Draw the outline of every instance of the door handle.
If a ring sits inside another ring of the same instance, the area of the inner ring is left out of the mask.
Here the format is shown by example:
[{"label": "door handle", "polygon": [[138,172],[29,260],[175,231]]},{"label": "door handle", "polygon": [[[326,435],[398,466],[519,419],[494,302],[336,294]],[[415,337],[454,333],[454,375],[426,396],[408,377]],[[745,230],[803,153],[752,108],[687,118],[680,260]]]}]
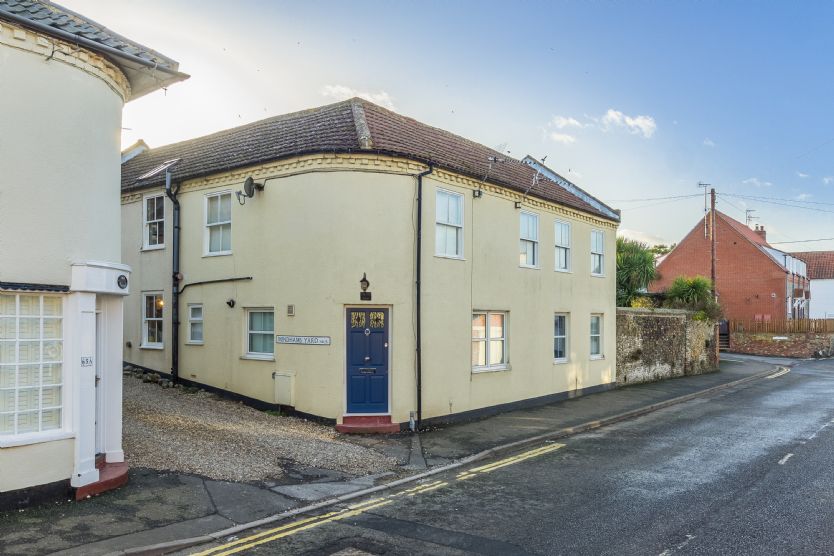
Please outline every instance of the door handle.
[{"label": "door handle", "polygon": [[370,361],[371,359],[371,357],[369,356],[365,356],[364,360],[366,361]]}]

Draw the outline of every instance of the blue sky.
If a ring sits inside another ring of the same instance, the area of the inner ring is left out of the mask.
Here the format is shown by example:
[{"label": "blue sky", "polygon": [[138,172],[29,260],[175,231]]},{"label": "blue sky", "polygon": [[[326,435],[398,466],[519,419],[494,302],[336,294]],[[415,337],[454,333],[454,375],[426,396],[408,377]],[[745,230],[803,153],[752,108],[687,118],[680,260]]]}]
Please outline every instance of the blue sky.
[{"label": "blue sky", "polygon": [[[698,194],[697,181],[713,183],[719,193],[719,209],[743,221],[745,208],[755,209],[772,242],[834,237],[834,33],[834,2],[515,2],[320,2],[63,0],[63,4],[177,60],[192,79],[127,105],[124,117],[124,143],[140,138],[155,146],[360,94],[412,117],[494,147],[505,145],[512,156],[547,156],[547,164],[595,195],[623,209],[622,231],[634,237],[674,243],[692,228],[703,213],[703,197],[652,202],[638,199]],[[834,241],[776,245],[787,250],[834,249]],[[786,199],[797,208],[729,195]]]}]

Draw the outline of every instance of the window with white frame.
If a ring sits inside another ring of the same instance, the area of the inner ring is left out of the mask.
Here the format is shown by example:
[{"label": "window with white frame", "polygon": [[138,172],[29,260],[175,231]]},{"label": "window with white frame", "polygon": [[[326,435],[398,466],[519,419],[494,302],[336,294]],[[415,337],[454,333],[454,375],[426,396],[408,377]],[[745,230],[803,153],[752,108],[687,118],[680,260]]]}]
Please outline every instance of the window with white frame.
[{"label": "window with white frame", "polygon": [[591,232],[591,266],[592,274],[600,276],[604,275],[604,233],[601,231],[595,230]]},{"label": "window with white frame", "polygon": [[600,314],[592,314],[590,322],[590,354],[592,358],[601,358],[603,355],[603,316]]},{"label": "window with white frame", "polygon": [[506,330],[507,312],[484,312],[473,312],[472,321],[472,362],[473,370],[485,370],[506,368],[507,363],[507,337]]},{"label": "window with white frame", "polygon": [[163,323],[164,303],[163,296],[161,292],[143,294],[142,325],[142,347],[163,348]]},{"label": "window with white frame", "polygon": [[222,193],[212,194],[206,197],[206,254],[226,254],[231,253],[231,234],[232,230],[231,215],[231,193],[226,192]]},{"label": "window with white frame", "polygon": [[143,247],[146,249],[164,248],[165,237],[164,206],[164,195],[160,195],[145,197],[143,207],[144,235],[144,242]]},{"label": "window with white frame", "polygon": [[463,195],[443,190],[436,190],[436,231],[435,254],[439,256],[457,258],[463,258]]},{"label": "window with white frame", "polygon": [[522,212],[520,215],[520,265],[524,267],[538,267],[539,263],[538,224],[538,216],[532,213]]},{"label": "window with white frame", "polygon": [[62,346],[62,310],[63,298],[59,296],[24,294],[0,294],[0,438],[62,429]]},{"label": "window with white frame", "polygon": [[272,357],[274,353],[274,309],[247,309],[247,355],[257,357]]},{"label": "window with white frame", "polygon": [[568,315],[563,313],[556,313],[554,316],[554,353],[553,357],[556,362],[566,362],[568,359],[568,353],[567,349],[568,345]]},{"label": "window with white frame", "polygon": [[204,340],[203,331],[203,304],[191,304],[188,306],[189,328],[189,343],[198,344],[203,344]]},{"label": "window with white frame", "polygon": [[570,272],[571,256],[571,226],[569,222],[555,221],[555,271]]}]

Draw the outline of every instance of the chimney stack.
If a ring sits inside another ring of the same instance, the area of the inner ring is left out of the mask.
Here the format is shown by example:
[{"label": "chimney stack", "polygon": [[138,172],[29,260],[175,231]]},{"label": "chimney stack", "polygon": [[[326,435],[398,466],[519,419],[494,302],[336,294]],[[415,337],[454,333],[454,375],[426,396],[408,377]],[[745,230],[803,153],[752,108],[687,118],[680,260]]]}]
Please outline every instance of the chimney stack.
[{"label": "chimney stack", "polygon": [[760,226],[757,224],[754,231],[761,237],[763,241],[767,241],[766,235],[766,231],[764,225]]}]

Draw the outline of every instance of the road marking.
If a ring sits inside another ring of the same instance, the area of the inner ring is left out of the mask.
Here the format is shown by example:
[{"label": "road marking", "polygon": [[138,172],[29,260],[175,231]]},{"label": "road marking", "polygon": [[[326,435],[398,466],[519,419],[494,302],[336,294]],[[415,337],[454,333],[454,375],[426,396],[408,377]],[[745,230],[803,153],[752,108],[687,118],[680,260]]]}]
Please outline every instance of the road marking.
[{"label": "road marking", "polygon": [[791,453],[789,453],[786,455],[781,459],[778,462],[779,465],[783,465],[795,454]]},{"label": "road marking", "polygon": [[686,546],[691,540],[695,538],[695,535],[686,534],[686,540],[672,548],[667,549],[658,555],[661,556],[668,556],[672,554],[675,550],[679,550]]},{"label": "road marking", "polygon": [[786,368],[781,371],[772,375],[765,377],[767,379],[774,379],[784,375],[790,372],[790,369]]},{"label": "road marking", "polygon": [[731,359],[732,358],[721,357],[720,360],[723,361],[735,362],[739,362],[744,363],[742,362],[747,362],[747,360]]},{"label": "road marking", "polygon": [[[448,485],[447,481],[435,480],[379,498],[369,500],[349,506],[345,509],[303,519],[290,523],[196,553],[192,556],[225,556],[233,554],[307,530],[332,522],[355,516],[370,510],[393,503],[395,498],[402,496],[413,496],[439,489]],[[566,445],[558,443],[549,443],[544,446],[462,472],[455,477],[459,481],[464,480],[555,451]]]}]

